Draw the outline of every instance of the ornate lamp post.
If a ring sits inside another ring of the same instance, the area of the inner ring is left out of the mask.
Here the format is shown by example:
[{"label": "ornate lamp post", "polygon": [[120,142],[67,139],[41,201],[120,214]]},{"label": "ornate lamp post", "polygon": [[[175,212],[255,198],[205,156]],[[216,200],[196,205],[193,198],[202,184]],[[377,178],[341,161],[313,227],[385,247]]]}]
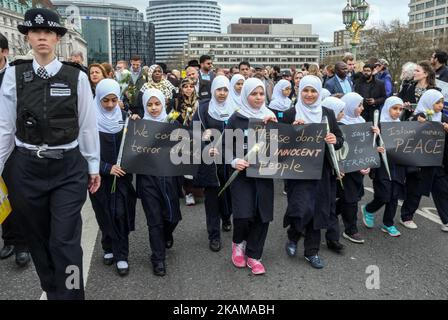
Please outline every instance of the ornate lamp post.
[{"label": "ornate lamp post", "polygon": [[368,3],[364,0],[347,0],[347,6],[343,9],[342,13],[343,17],[343,22],[350,33],[351,39],[352,53],[356,58],[357,51],[357,47],[360,43],[360,34],[362,29],[364,28],[369,17],[370,7]]}]

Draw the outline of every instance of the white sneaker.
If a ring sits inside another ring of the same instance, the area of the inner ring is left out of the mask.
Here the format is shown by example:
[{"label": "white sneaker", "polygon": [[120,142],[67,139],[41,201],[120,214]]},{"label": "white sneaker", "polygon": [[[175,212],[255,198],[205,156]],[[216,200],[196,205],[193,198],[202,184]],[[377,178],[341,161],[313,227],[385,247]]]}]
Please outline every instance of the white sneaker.
[{"label": "white sneaker", "polygon": [[444,224],[446,225],[442,225],[441,230],[444,232],[448,232],[448,224]]},{"label": "white sneaker", "polygon": [[194,206],[195,204],[195,200],[193,194],[189,193],[191,194],[186,195],[185,197],[186,205],[189,206]]},{"label": "white sneaker", "polygon": [[401,224],[408,229],[414,230],[419,228],[418,227],[415,223],[415,222],[411,220],[412,221],[402,221],[402,219],[400,219],[400,224]]},{"label": "white sneaker", "polygon": [[125,261],[118,261],[117,264],[117,268],[121,269],[125,269],[129,268],[129,266],[127,262]]}]

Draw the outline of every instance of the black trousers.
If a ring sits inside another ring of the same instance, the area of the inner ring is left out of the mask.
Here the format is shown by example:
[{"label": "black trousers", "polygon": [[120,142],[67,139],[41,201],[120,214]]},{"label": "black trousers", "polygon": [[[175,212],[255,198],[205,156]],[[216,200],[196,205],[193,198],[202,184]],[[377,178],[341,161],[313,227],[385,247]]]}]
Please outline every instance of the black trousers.
[{"label": "black trousers", "polygon": [[[321,230],[314,230],[314,219],[307,224],[305,231],[304,238],[304,246],[305,250],[303,255],[307,257],[317,255],[320,249],[321,235]],[[291,218],[290,226],[287,231],[288,237],[289,240],[297,243],[303,235],[299,230],[300,223]]]},{"label": "black trousers", "polygon": [[6,164],[7,169],[5,179],[9,189],[11,204],[19,218],[41,283],[42,289],[47,292],[48,299],[84,299],[81,238],[82,227],[81,210],[87,196],[88,176],[88,168],[87,163],[77,147],[69,152],[64,153],[64,158],[59,160],[51,159],[41,159],[31,155],[22,153],[16,149],[12,153]]},{"label": "black trousers", "polygon": [[109,236],[107,232],[102,232],[102,236],[101,240],[103,251],[106,253],[112,253],[114,257],[114,262],[124,261],[128,261],[129,249],[129,241],[127,231],[122,230],[120,233],[119,238],[115,239]]},{"label": "black trousers", "polygon": [[[435,176],[431,192],[436,208],[441,219],[443,224],[448,224],[448,176]],[[401,217],[403,221],[412,221],[416,211],[419,207],[421,199],[423,195],[414,189],[417,188],[407,188],[406,200],[404,202],[401,211]]]},{"label": "black trousers", "polygon": [[220,240],[220,233],[221,221],[229,221],[230,217],[229,213],[230,211],[229,204],[227,200],[226,194],[224,194],[220,197],[218,197],[219,191],[219,187],[206,187],[204,191],[205,199],[204,203],[205,205],[206,216],[206,220],[208,235],[209,240]]},{"label": "black trousers", "polygon": [[262,256],[264,247],[265,241],[267,237],[269,226],[269,222],[264,224],[258,216],[253,219],[234,219],[233,243],[239,244],[246,240],[246,256],[253,259],[260,260]]},{"label": "black trousers", "polygon": [[398,204],[398,199],[396,198],[393,199],[389,202],[385,202],[379,199],[374,197],[373,201],[368,204],[367,204],[366,208],[367,212],[374,213],[376,212],[384,206],[385,206],[385,208],[383,216],[383,224],[388,227],[390,227],[394,225],[394,218],[397,210]]},{"label": "black trousers", "polygon": [[164,262],[166,255],[166,241],[173,238],[173,233],[178,223],[172,223],[164,219],[163,212],[163,208],[160,199],[155,199],[147,195],[141,197],[141,199],[143,208],[146,216],[149,235],[150,248],[152,252],[151,257],[151,262],[153,263]]},{"label": "black trousers", "polygon": [[344,224],[345,230],[346,235],[353,235],[358,233],[357,222],[358,203],[349,203],[341,198],[337,200],[336,207],[337,214],[341,216]]},{"label": "black trousers", "polygon": [[336,210],[335,203],[333,204],[332,202],[330,213],[328,226],[326,234],[326,240],[333,241],[339,241],[340,239],[340,229],[338,216]]},{"label": "black trousers", "polygon": [[1,226],[2,230],[2,237],[5,246],[10,245],[15,246],[15,252],[24,252],[28,251],[28,249],[22,228],[21,224],[19,222],[19,217],[15,212],[11,212],[11,213]]}]

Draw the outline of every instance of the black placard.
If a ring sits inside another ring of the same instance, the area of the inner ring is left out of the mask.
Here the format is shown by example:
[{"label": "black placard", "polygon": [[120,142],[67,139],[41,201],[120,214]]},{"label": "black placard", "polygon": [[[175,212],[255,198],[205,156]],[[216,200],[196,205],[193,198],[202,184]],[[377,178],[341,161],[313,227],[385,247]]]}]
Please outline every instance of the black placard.
[{"label": "black placard", "polygon": [[[198,156],[200,161],[200,146],[199,153],[193,153],[193,141],[191,132],[182,129],[183,134],[187,132],[189,136],[180,135],[178,131],[180,125],[144,120],[129,121],[123,152],[122,167],[129,173],[142,174],[156,176],[171,176],[196,175],[198,168]],[[189,160],[182,163],[173,163],[172,156],[174,153],[187,156]],[[171,141],[172,134],[175,140]]]},{"label": "black placard", "polygon": [[373,124],[370,122],[368,123],[345,125],[341,125],[340,128],[344,137],[344,144],[342,148],[336,152],[341,172],[346,173],[356,172],[368,168],[378,168],[381,164],[379,155],[375,146],[373,148],[373,135],[372,128]]},{"label": "black placard", "polygon": [[430,166],[441,166],[443,161],[445,141],[445,132],[441,123],[431,122],[420,123],[416,122],[396,122],[382,123],[381,128],[382,135],[386,148],[388,157],[394,161],[394,163],[407,166],[427,167]]},{"label": "black placard", "polygon": [[[259,151],[266,156],[273,156],[271,161],[261,161],[257,156],[257,163],[250,166],[247,170],[247,176],[259,178],[282,179],[311,180],[321,179],[325,150],[325,124],[314,124],[294,126],[288,124],[274,123],[269,123],[266,125],[260,121],[250,120],[249,127],[259,133],[256,135],[260,137],[266,136],[266,146]],[[277,141],[278,145],[276,149],[273,148],[273,140]]]}]

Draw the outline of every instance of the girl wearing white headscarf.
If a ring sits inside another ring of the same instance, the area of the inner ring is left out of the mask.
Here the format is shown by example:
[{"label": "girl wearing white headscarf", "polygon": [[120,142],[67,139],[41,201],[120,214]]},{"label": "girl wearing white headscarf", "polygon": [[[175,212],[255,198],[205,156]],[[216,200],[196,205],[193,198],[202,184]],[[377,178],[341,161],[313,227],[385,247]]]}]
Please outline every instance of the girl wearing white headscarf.
[{"label": "girl wearing white headscarf", "polygon": [[[322,178],[318,180],[287,180],[288,207],[284,220],[284,227],[288,227],[288,241],[286,245],[287,254],[295,257],[297,250],[297,243],[301,234],[305,234],[305,258],[314,268],[321,269],[324,265],[319,256],[321,229],[327,229],[327,241],[329,248],[339,252],[343,247],[339,242],[338,219],[333,209],[336,198],[336,178],[333,173],[331,161],[327,149],[322,170]],[[284,122],[295,125],[319,123],[326,117],[330,127],[330,132],[325,138],[326,142],[334,144],[336,150],[341,148],[344,141],[333,111],[322,106],[321,98],[322,84],[321,80],[315,76],[305,76],[300,82],[296,106],[285,113]]]},{"label": "girl wearing white headscarf", "polygon": [[356,93],[352,92],[345,95],[340,99],[346,104],[344,115],[340,122],[346,125],[365,123],[365,119],[360,115],[364,109],[363,104],[363,97]]},{"label": "girl wearing white headscarf", "polygon": [[333,111],[335,115],[338,122],[344,117],[344,111],[346,104],[341,99],[334,97],[329,97],[325,98],[322,103],[322,106],[327,108]]},{"label": "girl wearing white headscarf", "polygon": [[322,101],[329,97],[331,97],[331,93],[328,89],[324,88],[323,88],[321,92],[321,95]]},{"label": "girl wearing white headscarf", "polygon": [[413,221],[414,214],[419,205],[423,195],[427,196],[432,195],[437,210],[442,221],[442,231],[448,232],[448,137],[446,132],[448,132],[448,117],[443,112],[443,94],[437,90],[430,89],[423,94],[416,109],[414,119],[423,122],[429,120],[442,123],[445,131],[445,141],[444,156],[442,166],[436,167],[428,167],[420,168],[420,173],[409,173],[406,178],[406,183],[409,187],[407,190],[406,199],[403,204],[400,221],[405,227],[414,229],[418,228]]},{"label": "girl wearing white headscarf", "polygon": [[240,74],[235,74],[232,78],[230,82],[230,96],[234,104],[235,108],[241,104],[241,92],[238,92],[235,88],[238,82],[242,81],[244,85],[245,77]]},{"label": "girl wearing white headscarf", "polygon": [[[209,248],[214,252],[220,251],[221,247],[221,220],[223,229],[227,232],[231,230],[231,199],[229,190],[224,191],[219,198],[220,186],[223,187],[230,176],[230,167],[223,164],[207,164],[203,162],[200,166],[197,175],[194,179],[194,183],[195,187],[204,188],[205,202],[206,222],[208,234]],[[202,102],[193,117],[193,121],[197,121],[201,123],[203,137],[209,136],[210,130],[223,134],[227,121],[234,112],[235,108],[233,101],[230,95],[231,90],[230,83],[227,77],[223,76],[218,76],[213,79],[211,89],[212,97],[210,102]],[[210,141],[204,141],[203,149],[209,149]],[[227,98],[222,102],[223,92],[227,92]],[[214,146],[218,149],[222,146]],[[219,136],[214,138],[218,140]],[[209,140],[209,138],[204,139]]]},{"label": "girl wearing white headscarf", "polygon": [[[108,265],[115,263],[119,275],[123,276],[129,273],[128,258],[129,244],[128,237],[130,232],[134,230],[136,195],[132,182],[132,174],[126,174],[124,170],[116,165],[123,132],[123,125],[127,114],[119,108],[120,86],[116,81],[111,79],[103,79],[96,87],[96,95],[95,100],[100,141],[101,153],[100,173],[102,183],[97,193],[89,194],[98,224],[102,233],[102,246],[104,253],[104,263]],[[114,178],[116,178],[116,193],[111,193]]]},{"label": "girl wearing white headscarf", "polygon": [[440,91],[432,89],[425,91],[425,92],[420,99],[414,114],[418,117],[419,115],[428,120],[436,122],[441,122],[442,120],[443,101],[444,97]]},{"label": "girl wearing white headscarf", "polygon": [[280,120],[283,118],[284,112],[291,108],[292,101],[289,97],[291,90],[291,82],[283,79],[278,82],[274,87],[272,99],[269,105],[269,109],[273,111],[277,118]]},{"label": "girl wearing white headscarf", "polygon": [[[388,163],[390,174],[392,182],[382,159],[380,167],[372,170],[373,180],[374,197],[372,201],[366,205],[362,207],[362,212],[364,225],[369,229],[374,228],[375,215],[384,205],[383,223],[381,229],[392,237],[399,237],[401,234],[394,224],[394,218],[396,214],[399,199],[403,199],[405,193],[406,171],[406,167],[396,164],[389,156]],[[380,124],[391,122],[400,122],[399,118],[404,106],[404,102],[400,98],[392,96],[386,100],[381,112],[380,120]],[[414,184],[412,188],[418,188]]]},{"label": "girl wearing white headscarf", "polygon": [[[153,267],[153,273],[157,276],[164,276],[166,273],[165,256],[166,258],[166,249],[173,247],[173,233],[178,223],[182,219],[180,208],[178,179],[175,177],[166,177],[143,175],[138,174],[136,179],[138,196],[141,200],[143,209],[145,213],[147,221],[151,251],[151,260]],[[145,114],[143,119],[160,122],[165,122],[167,118],[165,103],[165,95],[159,89],[147,89],[143,94],[141,103],[145,106],[144,110]]]},{"label": "girl wearing white headscarf", "polygon": [[[248,152],[247,148],[248,138],[247,133],[250,118],[262,119],[274,121],[275,115],[264,104],[265,86],[259,79],[251,78],[244,83],[241,95],[241,104],[239,110],[232,115],[228,121],[226,128],[232,132],[244,134],[244,142],[233,137],[231,145],[226,145],[225,152],[226,163],[232,163],[232,167],[241,172],[230,186],[234,229],[232,249],[232,263],[239,268],[244,268],[248,266],[252,269],[252,273],[256,275],[265,274],[265,269],[261,261],[264,245],[267,235],[269,224],[273,219],[273,183],[272,179],[249,178],[244,171],[249,165],[246,161],[237,158],[237,151],[244,147],[244,154]],[[223,141],[229,140],[224,136]]]}]

